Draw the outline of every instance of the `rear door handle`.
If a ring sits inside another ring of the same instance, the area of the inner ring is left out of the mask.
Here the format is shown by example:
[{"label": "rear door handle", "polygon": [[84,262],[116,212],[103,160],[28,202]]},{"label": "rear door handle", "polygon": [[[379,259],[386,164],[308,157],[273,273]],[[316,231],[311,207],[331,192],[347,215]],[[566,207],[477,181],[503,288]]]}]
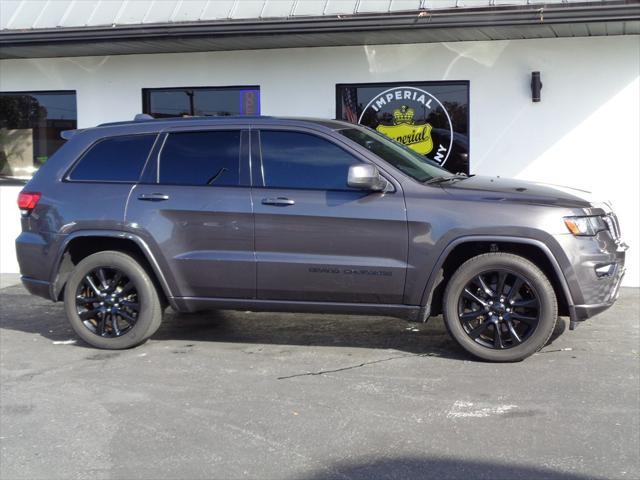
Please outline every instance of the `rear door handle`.
[{"label": "rear door handle", "polygon": [[164,194],[160,193],[152,193],[148,194],[141,194],[137,197],[139,200],[146,201],[155,201],[153,202],[169,200],[169,195]]},{"label": "rear door handle", "polygon": [[278,197],[276,198],[264,198],[261,203],[264,205],[285,206],[290,206],[295,204],[294,200],[283,197]]}]

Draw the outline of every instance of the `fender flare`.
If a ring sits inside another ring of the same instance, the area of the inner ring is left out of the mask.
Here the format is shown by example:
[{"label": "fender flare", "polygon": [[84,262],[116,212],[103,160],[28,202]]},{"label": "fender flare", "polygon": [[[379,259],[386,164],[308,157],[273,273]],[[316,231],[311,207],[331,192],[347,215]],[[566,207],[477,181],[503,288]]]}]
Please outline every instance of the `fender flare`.
[{"label": "fender flare", "polygon": [[72,240],[83,237],[111,237],[120,239],[133,241],[141,250],[146,259],[149,263],[167,299],[172,307],[175,308],[172,292],[167,280],[160,267],[153,253],[146,242],[137,235],[127,232],[115,230],[77,230],[67,235],[62,242],[57,252],[50,274],[50,295],[54,302],[57,297],[56,286],[58,273],[62,262],[64,253]]},{"label": "fender flare", "polygon": [[538,248],[543,252],[550,262],[559,282],[568,304],[571,320],[574,320],[575,315],[575,311],[573,299],[569,286],[563,271],[554,255],[547,245],[540,240],[522,237],[491,235],[469,235],[453,239],[441,252],[429,275],[428,280],[422,293],[421,303],[423,309],[422,318],[425,319],[429,317],[431,307],[430,303],[432,293],[434,289],[438,274],[449,255],[454,248],[463,243],[480,242],[504,242],[525,244],[534,246]]}]

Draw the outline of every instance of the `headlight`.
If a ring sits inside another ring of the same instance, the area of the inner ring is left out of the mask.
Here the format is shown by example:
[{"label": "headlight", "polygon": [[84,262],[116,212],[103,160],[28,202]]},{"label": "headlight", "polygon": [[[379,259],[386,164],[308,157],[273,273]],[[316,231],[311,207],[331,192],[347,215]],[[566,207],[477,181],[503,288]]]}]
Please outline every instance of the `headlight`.
[{"label": "headlight", "polygon": [[601,216],[584,216],[582,217],[564,217],[564,222],[571,233],[577,236],[593,236],[602,231],[607,230],[607,226],[604,220]]}]

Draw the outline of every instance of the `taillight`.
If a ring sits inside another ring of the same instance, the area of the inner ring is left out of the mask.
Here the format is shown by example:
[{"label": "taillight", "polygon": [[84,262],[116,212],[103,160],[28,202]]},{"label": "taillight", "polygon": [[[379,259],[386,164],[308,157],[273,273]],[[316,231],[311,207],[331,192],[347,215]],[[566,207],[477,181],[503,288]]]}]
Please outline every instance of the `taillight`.
[{"label": "taillight", "polygon": [[37,192],[20,192],[18,198],[18,206],[20,210],[23,215],[29,215],[36,206],[41,197],[41,193]]}]

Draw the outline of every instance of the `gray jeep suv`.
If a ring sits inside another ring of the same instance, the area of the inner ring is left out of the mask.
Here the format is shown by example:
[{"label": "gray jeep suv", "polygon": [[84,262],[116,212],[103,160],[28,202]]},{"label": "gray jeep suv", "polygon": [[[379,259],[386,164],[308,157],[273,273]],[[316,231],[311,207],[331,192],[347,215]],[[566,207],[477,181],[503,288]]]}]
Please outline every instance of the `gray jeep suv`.
[{"label": "gray jeep suv", "polygon": [[575,190],[514,180],[453,174],[375,131],[339,121],[265,117],[162,119],[143,118],[64,133],[68,141],[37,173],[19,196],[23,230],[16,242],[23,283],[31,293],[56,301],[64,300],[67,317],[79,337],[96,348],[121,349],[139,345],[156,332],[167,305],[180,312],[219,309],[331,312],[395,316],[422,322],[441,312],[451,336],[469,353],[489,361],[518,361],[536,352],[548,341],[559,315],[569,316],[571,327],[613,305],[624,271],[625,244],[621,240],[617,219],[606,204],[591,203]]}]

